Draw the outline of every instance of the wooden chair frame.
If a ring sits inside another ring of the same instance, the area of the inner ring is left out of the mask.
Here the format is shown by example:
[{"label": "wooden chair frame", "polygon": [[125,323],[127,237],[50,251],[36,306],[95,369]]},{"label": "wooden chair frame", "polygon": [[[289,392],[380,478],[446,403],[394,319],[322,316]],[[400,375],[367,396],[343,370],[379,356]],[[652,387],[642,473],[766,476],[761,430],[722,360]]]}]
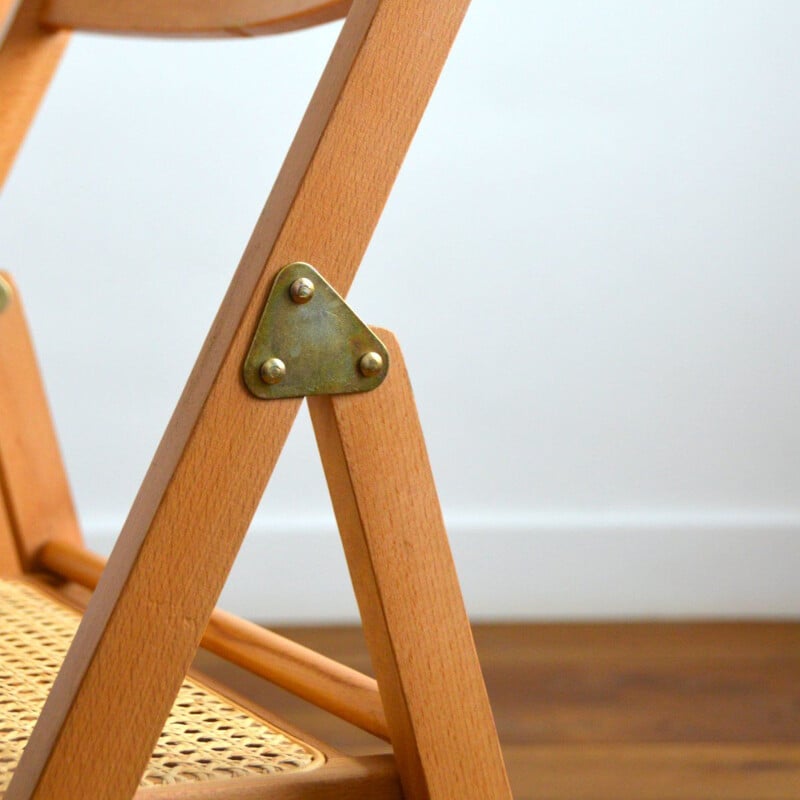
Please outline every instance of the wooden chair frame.
[{"label": "wooden chair frame", "polygon": [[[46,570],[96,590],[9,788],[6,798],[131,798],[199,642],[390,740],[405,798],[509,798],[510,793],[489,705],[456,577],[407,374],[396,342],[389,332],[380,333],[393,358],[388,377],[376,391],[362,394],[308,398],[310,410],[378,682],[213,608],[301,403],[300,399],[258,400],[244,388],[240,371],[271,284],[282,266],[300,260],[312,263],[343,296],[348,290],[467,7],[468,0],[313,0],[181,0],[167,4],[158,0],[21,0],[0,48],[0,181],[5,179],[72,29],[171,35],[237,35],[294,29],[348,14],[338,41],[106,567],[84,549],[17,292],[0,318],[0,570],[10,575]],[[400,788],[385,760],[331,759],[331,765],[293,780],[242,780],[180,787],[170,797],[400,797]],[[125,670],[135,656],[137,670]]]}]

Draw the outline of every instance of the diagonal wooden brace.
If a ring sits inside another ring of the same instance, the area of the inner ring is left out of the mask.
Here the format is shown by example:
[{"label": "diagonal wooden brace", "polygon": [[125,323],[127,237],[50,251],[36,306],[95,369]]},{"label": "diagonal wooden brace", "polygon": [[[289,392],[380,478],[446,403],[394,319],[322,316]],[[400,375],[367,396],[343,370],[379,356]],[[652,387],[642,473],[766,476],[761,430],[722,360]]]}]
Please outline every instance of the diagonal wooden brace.
[{"label": "diagonal wooden brace", "polygon": [[315,264],[343,296],[349,288],[463,16],[469,0],[358,0],[352,7],[329,62],[211,330],[6,795],[6,799],[131,798],[294,419],[300,400],[259,401],[247,392],[241,380],[241,367],[271,282],[280,267],[299,259]]},{"label": "diagonal wooden brace", "polygon": [[385,382],[376,390],[362,394],[309,397],[308,402],[381,696],[404,790],[408,798],[479,800],[512,798],[487,696],[448,541],[408,375],[397,343],[390,331],[377,331],[389,350],[392,364]]}]

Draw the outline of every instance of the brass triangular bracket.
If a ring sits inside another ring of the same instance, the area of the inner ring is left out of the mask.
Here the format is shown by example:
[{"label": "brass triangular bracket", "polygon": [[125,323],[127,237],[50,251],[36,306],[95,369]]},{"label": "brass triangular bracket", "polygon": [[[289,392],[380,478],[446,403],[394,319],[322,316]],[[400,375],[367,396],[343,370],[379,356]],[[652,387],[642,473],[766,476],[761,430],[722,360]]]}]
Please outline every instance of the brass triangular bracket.
[{"label": "brass triangular bracket", "polygon": [[264,399],[361,392],[376,388],[386,378],[389,362],[388,352],[383,344],[314,268],[305,263],[299,262],[286,266],[276,276],[243,368],[244,383],[253,394]]}]

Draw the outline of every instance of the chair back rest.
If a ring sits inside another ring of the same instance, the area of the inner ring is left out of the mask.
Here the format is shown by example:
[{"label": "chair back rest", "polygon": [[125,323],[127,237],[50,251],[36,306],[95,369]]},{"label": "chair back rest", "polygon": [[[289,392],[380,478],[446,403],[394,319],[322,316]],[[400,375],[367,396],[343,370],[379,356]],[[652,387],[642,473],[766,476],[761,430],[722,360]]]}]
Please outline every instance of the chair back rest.
[{"label": "chair back rest", "polygon": [[[215,37],[266,35],[301,29],[345,17],[353,0],[113,0],[21,0],[0,44],[0,187],[4,183],[57,66],[71,31],[86,31],[144,36]],[[14,5],[13,0],[0,0],[0,20],[5,19]]]},{"label": "chair back rest", "polygon": [[50,0],[41,10],[40,23],[52,28],[124,34],[167,36],[251,36],[295,30],[345,17],[353,0],[223,0],[118,0],[106,2],[101,0]]}]

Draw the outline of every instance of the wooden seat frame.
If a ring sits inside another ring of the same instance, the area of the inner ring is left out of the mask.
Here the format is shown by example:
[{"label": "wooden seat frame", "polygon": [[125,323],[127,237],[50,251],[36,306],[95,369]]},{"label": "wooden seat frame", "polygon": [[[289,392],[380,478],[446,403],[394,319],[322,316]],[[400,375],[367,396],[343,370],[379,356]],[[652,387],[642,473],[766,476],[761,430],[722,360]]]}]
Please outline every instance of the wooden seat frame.
[{"label": "wooden seat frame", "polygon": [[242,365],[275,274],[288,262],[311,262],[342,295],[346,295],[469,2],[464,0],[290,0],[116,0],[20,0],[0,48],[0,182],[5,179],[72,29],[183,35],[220,35],[279,32],[347,15],[340,36],[105,570],[83,545],[17,291],[0,315],[0,570],[4,576],[34,576],[44,571],[96,589],[6,795],[7,799],[131,798],[199,642],[392,741],[397,772],[383,759],[330,759],[330,765],[293,779],[240,779],[179,787],[167,796],[212,798],[379,797],[493,799],[511,795],[447,539],[406,370],[394,337],[381,331],[392,358],[385,383],[371,393],[307,398],[378,682],[213,608],[301,403],[301,399],[259,400],[247,391],[241,377]]}]

